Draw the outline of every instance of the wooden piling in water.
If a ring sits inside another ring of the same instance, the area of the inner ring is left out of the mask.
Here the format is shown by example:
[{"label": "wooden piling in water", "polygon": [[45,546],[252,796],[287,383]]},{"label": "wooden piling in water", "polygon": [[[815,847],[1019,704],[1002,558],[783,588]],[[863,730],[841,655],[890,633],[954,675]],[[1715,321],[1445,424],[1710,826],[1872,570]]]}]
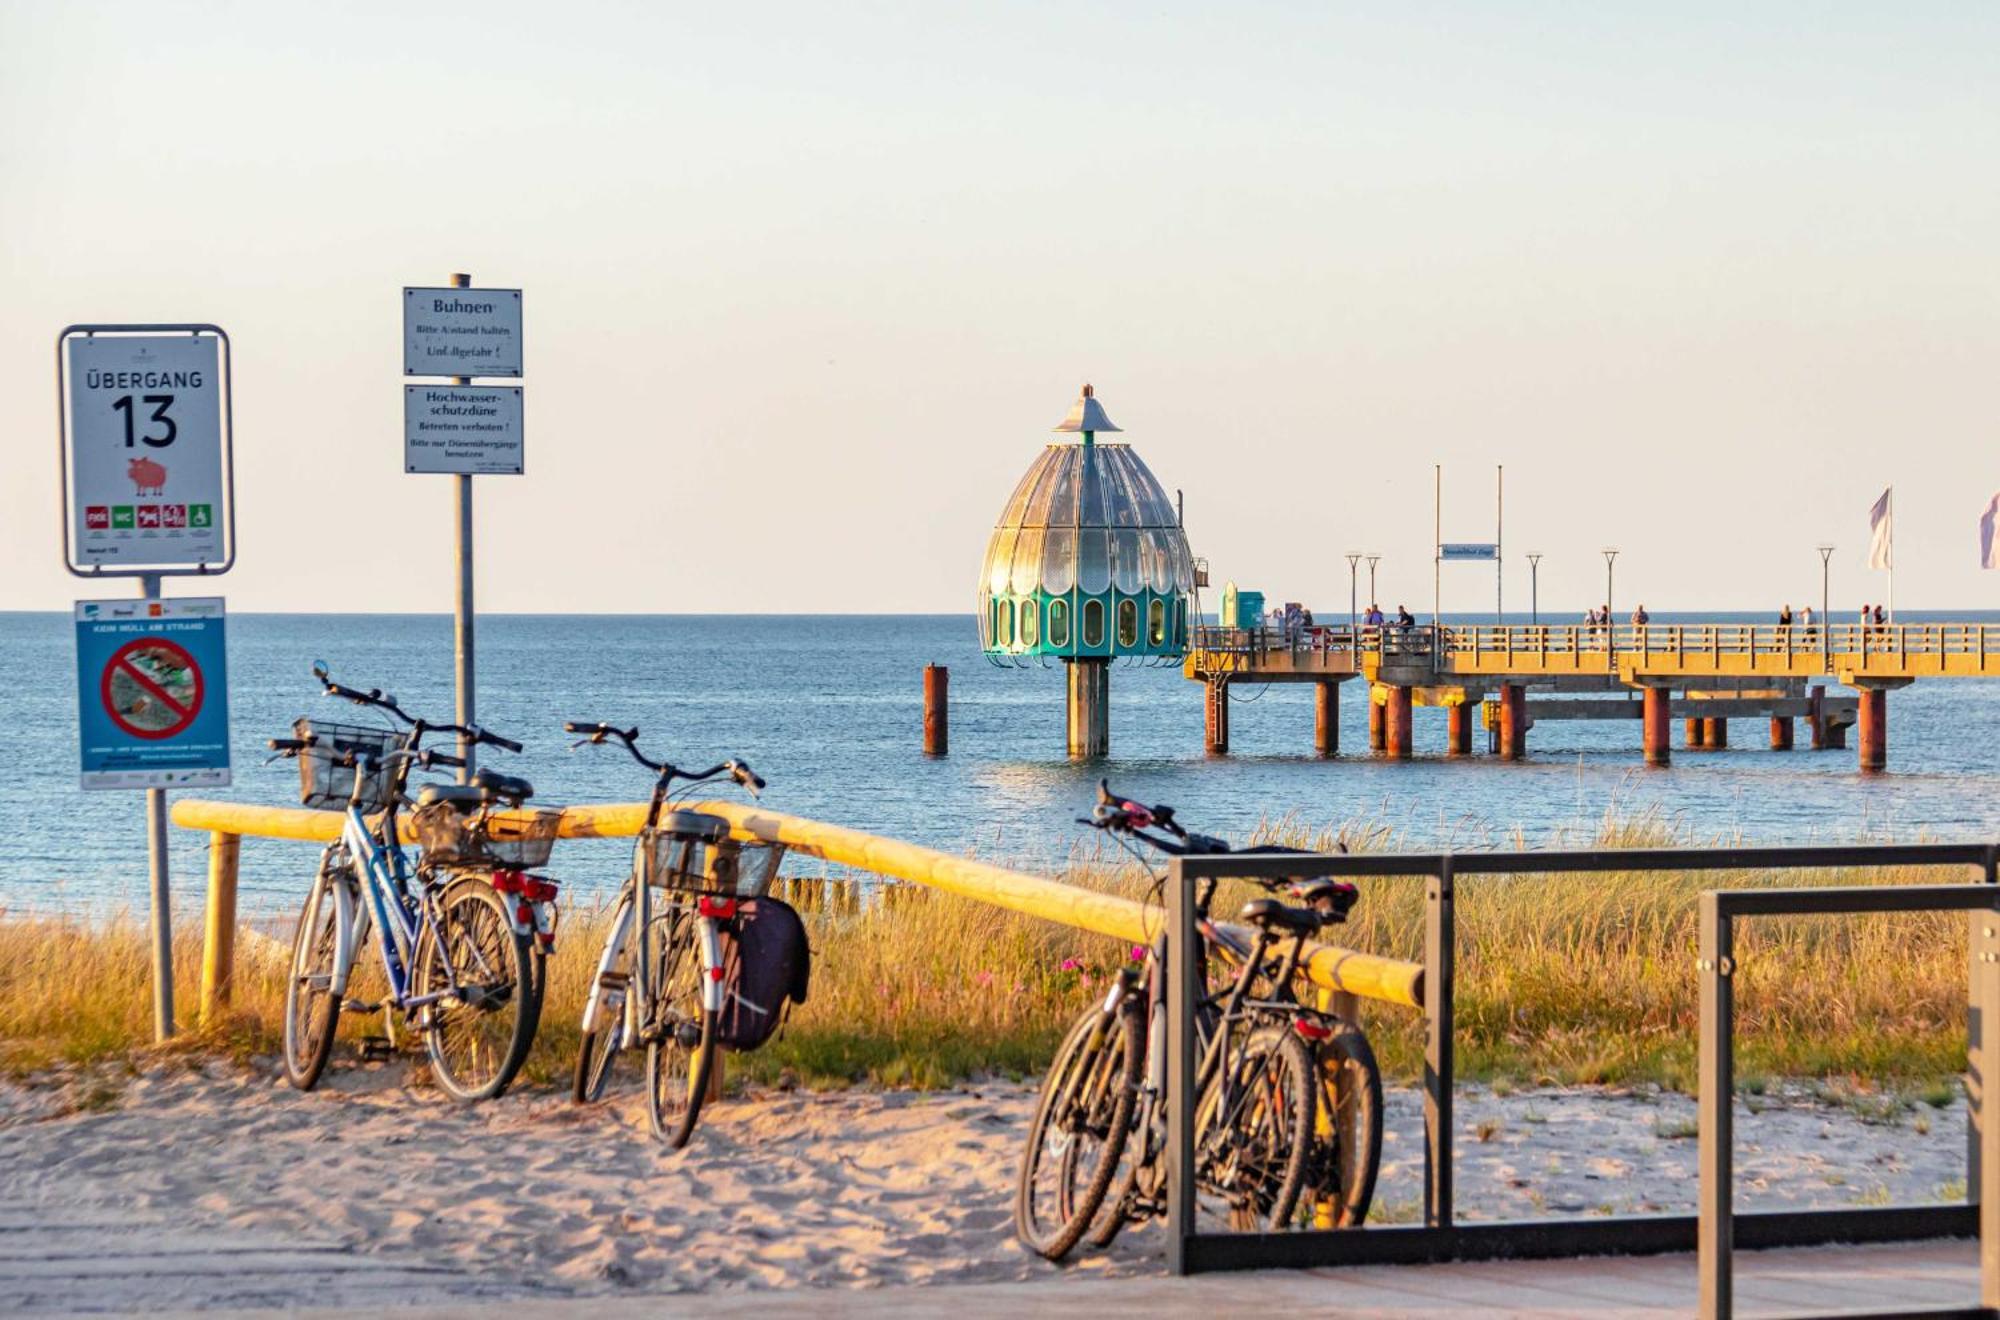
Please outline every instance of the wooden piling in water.
[{"label": "wooden piling in water", "polygon": [[1726,718],[1705,717],[1703,721],[1704,729],[1703,734],[1704,746],[1711,750],[1727,749],[1728,743],[1728,722]]},{"label": "wooden piling in water", "polygon": [[1465,701],[1447,706],[1448,725],[1447,754],[1454,757],[1470,755],[1472,750],[1472,706]]},{"label": "wooden piling in water", "polygon": [[1387,744],[1386,713],[1384,702],[1376,699],[1376,692],[1371,688],[1369,700],[1369,742],[1371,751],[1382,752],[1386,750]]},{"label": "wooden piling in water", "polygon": [[1685,719],[1684,744],[1687,749],[1694,750],[1704,749],[1705,743],[1705,721],[1699,717],[1689,717]]},{"label": "wooden piling in water", "polygon": [[923,676],[924,708],[923,736],[925,755],[942,756],[948,753],[948,695],[949,671],[947,667],[927,663]]},{"label": "wooden piling in water", "polygon": [[1501,755],[1508,760],[1520,760],[1525,758],[1528,722],[1525,686],[1520,684],[1503,684],[1500,690],[1500,731]]},{"label": "wooden piling in water", "polygon": [[1339,683],[1323,680],[1315,683],[1315,752],[1323,757],[1336,755],[1339,749]]},{"label": "wooden piling in water", "polygon": [[1793,749],[1795,735],[1793,717],[1773,715],[1770,721],[1770,745],[1773,750],[1788,751]]},{"label": "wooden piling in water", "polygon": [[1877,772],[1886,768],[1888,731],[1887,727],[1886,688],[1871,686],[1859,689],[1858,718],[1859,768],[1864,772]]},{"label": "wooden piling in water", "polygon": [[1671,689],[1664,687],[1650,686],[1644,689],[1642,717],[1644,760],[1648,766],[1664,767],[1671,763]]},{"label": "wooden piling in water", "polygon": [[1408,759],[1413,751],[1412,690],[1404,685],[1390,685],[1387,690],[1385,713],[1386,754],[1393,759]]}]

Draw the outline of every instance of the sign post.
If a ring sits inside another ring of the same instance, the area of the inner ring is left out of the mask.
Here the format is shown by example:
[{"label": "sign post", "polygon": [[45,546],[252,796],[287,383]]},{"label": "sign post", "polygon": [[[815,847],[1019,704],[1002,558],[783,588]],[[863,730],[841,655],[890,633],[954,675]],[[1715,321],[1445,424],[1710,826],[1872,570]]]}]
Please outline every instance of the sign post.
[{"label": "sign post", "polygon": [[[454,613],[455,721],[467,727],[476,723],[473,494],[474,474],[521,474],[524,470],[523,407],[520,387],[472,387],[474,377],[519,377],[522,373],[521,290],[472,289],[470,274],[456,273],[448,288],[404,288],[404,368],[406,376],[451,376],[452,387],[408,385],[405,392],[405,473],[445,473],[454,475],[455,499],[454,543],[457,583]],[[469,782],[474,770],[475,746],[461,735],[456,754],[464,761],[460,782]]]},{"label": "sign post", "polygon": [[[174,1031],[166,785],[228,783],[228,740],[220,598],[171,603],[161,599],[164,576],[226,573],[235,561],[230,341],[218,325],[71,325],[57,339],[58,407],[64,561],[71,574],[91,578],[137,576],[140,601],[77,603],[80,740],[84,788],[143,788],[146,795],[156,1040],[166,1040]],[[188,647],[163,624],[183,607],[206,610],[178,631],[198,645]],[[107,655],[96,651],[128,621],[141,629]],[[210,615],[214,624],[212,649],[206,639]]]}]

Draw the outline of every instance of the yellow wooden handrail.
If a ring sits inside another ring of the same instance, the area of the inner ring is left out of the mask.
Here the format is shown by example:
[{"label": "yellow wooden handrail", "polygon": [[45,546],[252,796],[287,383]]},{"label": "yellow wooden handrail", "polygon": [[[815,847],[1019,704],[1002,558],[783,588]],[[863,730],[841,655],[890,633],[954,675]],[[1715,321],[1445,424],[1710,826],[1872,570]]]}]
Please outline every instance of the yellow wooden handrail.
[{"label": "yellow wooden handrail", "polygon": [[[831,824],[767,810],[741,802],[711,801],[686,805],[728,819],[741,840],[783,844],[794,851],[1134,943],[1146,943],[1157,931],[1161,917],[1137,901]],[[212,860],[209,929],[234,924],[234,840],[246,835],[323,842],[338,838],[344,817],[338,812],[181,798],[173,803],[171,818],[177,826],[210,831],[214,859],[227,853],[229,874],[224,884],[220,860]],[[1303,966],[1312,981],[1323,988],[1415,1007],[1423,1004],[1422,969],[1419,964],[1316,944]],[[646,804],[609,804],[563,808],[558,837],[631,837],[644,826]],[[229,974],[227,955],[210,946],[204,961],[203,1012],[206,1019],[226,1000]],[[227,911],[217,907],[226,890]]]}]

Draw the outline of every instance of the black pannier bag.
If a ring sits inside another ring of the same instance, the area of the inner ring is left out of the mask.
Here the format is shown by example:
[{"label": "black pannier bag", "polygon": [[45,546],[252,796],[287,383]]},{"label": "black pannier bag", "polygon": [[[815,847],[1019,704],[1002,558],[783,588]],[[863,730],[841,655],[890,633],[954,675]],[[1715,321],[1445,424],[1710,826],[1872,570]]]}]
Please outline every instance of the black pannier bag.
[{"label": "black pannier bag", "polygon": [[762,897],[741,900],[735,921],[725,924],[721,932],[723,1002],[715,1034],[719,1044],[740,1051],[758,1048],[775,1032],[786,1012],[786,1002],[803,1003],[807,997],[810,969],[810,952],[804,925],[796,910],[776,898]]}]

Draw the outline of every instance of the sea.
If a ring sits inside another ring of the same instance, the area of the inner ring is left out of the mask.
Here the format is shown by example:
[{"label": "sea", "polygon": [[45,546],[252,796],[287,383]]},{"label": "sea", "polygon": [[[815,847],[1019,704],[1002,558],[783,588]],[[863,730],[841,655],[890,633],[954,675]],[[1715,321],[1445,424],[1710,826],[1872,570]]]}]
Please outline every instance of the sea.
[{"label": "sea", "polygon": [[[1062,667],[995,667],[982,657],[971,615],[485,616],[478,621],[479,721],[526,744],[521,756],[488,750],[486,763],[533,780],[539,804],[643,801],[651,778],[614,747],[570,748],[565,718],[636,725],[649,752],[689,766],[742,757],[768,780],[768,807],[1051,874],[1100,845],[1075,818],[1088,813],[1100,777],[1126,796],[1172,804],[1189,825],[1242,842],[1269,823],[1382,830],[1409,848],[1584,845],[1608,822],[1647,820],[1691,843],[2000,838],[2000,680],[1928,680],[1889,695],[1890,773],[1860,776],[1853,751],[1823,751],[1770,752],[1763,720],[1735,721],[1726,752],[1680,752],[1668,770],[1641,766],[1638,722],[1546,722],[1531,731],[1526,763],[1444,758],[1444,713],[1417,710],[1414,761],[1390,763],[1368,753],[1364,688],[1343,687],[1339,757],[1315,757],[1310,685],[1237,688],[1227,757],[1204,754],[1202,689],[1173,667],[1118,667],[1112,674],[1111,756],[1084,763],[1066,758]],[[146,911],[147,865],[142,793],[79,790],[74,626],[68,614],[0,612],[0,915],[59,911],[97,920]],[[353,722],[368,713],[319,695],[309,668],[322,659],[341,683],[390,691],[412,712],[443,721],[452,716],[452,624],[448,616],[241,614],[228,618],[228,697],[235,782],[200,795],[267,804],[297,803],[298,767],[265,759],[264,743],[302,715]],[[240,905],[251,917],[295,910],[314,872],[315,845],[251,838],[244,843]],[[548,868],[582,901],[616,891],[630,858],[626,841],[566,840]],[[922,754],[922,668],[931,662],[950,668],[950,754]],[[174,829],[170,849],[176,907],[198,911],[205,883],[205,835]],[[2000,622],[2000,613],[1942,612],[1901,617]],[[1762,622],[1745,614],[1701,622]]]}]

